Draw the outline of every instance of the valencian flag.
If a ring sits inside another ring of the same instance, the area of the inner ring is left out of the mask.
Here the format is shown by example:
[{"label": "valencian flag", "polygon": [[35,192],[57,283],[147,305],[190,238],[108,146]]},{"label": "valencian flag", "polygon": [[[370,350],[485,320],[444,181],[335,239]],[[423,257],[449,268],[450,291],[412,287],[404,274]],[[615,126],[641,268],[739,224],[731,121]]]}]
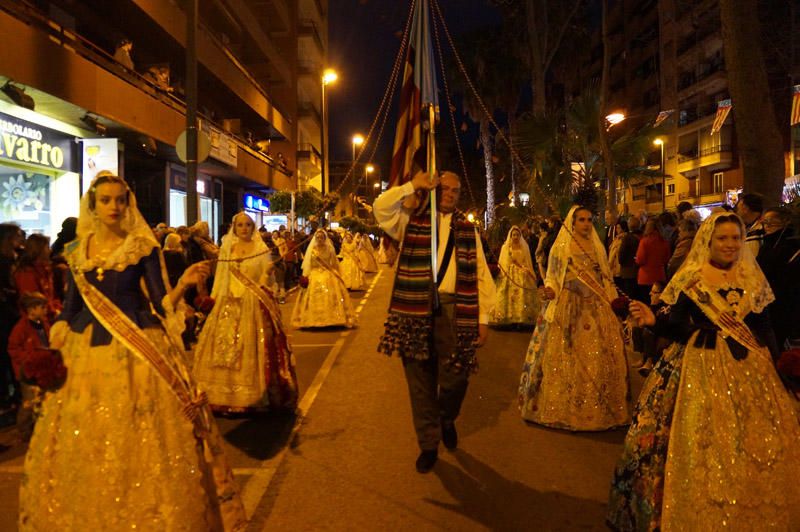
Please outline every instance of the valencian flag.
[{"label": "valencian flag", "polygon": [[675,112],[675,109],[666,110],[660,111],[653,125],[653,128],[656,128]]},{"label": "valencian flag", "polygon": [[399,103],[399,116],[396,131],[389,180],[389,187],[401,185],[411,179],[415,173],[426,168],[426,152],[423,139],[422,123],[428,116],[421,111],[432,104],[438,111],[437,83],[430,27],[429,0],[416,0],[412,6],[414,10],[405,62],[403,80]]},{"label": "valencian flag", "polygon": [[800,85],[794,85],[792,92],[793,93],[792,100],[791,116],[790,121],[790,125],[793,126],[800,123]]},{"label": "valencian flag", "polygon": [[717,103],[717,110],[716,114],[711,130],[710,134],[712,135],[720,131],[721,128],[732,108],[732,102],[730,98],[728,99],[722,100]]}]

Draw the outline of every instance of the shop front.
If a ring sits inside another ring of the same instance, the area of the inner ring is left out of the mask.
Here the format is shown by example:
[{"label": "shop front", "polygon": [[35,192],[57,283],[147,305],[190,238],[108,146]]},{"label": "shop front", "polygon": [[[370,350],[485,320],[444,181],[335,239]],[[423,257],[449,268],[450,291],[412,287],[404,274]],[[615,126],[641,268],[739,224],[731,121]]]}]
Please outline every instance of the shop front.
[{"label": "shop front", "polygon": [[[199,219],[208,223],[212,239],[217,242],[220,236],[221,212],[220,208],[223,190],[222,182],[202,173],[197,175],[198,215]],[[167,166],[167,182],[169,186],[169,208],[168,225],[172,227],[187,225],[187,203],[186,172],[184,167],[170,162]]]},{"label": "shop front", "polygon": [[3,104],[0,114],[0,223],[16,223],[28,234],[38,233],[53,237],[58,233],[65,218],[78,216],[81,190],[78,153],[79,145],[76,141],[80,135],[80,130],[29,110]]},{"label": "shop front", "polygon": [[284,214],[273,214],[270,210],[270,203],[268,199],[252,194],[247,193],[243,195],[244,210],[255,222],[257,228],[264,227],[268,232],[279,230],[282,226],[285,230],[288,226],[288,216]]}]

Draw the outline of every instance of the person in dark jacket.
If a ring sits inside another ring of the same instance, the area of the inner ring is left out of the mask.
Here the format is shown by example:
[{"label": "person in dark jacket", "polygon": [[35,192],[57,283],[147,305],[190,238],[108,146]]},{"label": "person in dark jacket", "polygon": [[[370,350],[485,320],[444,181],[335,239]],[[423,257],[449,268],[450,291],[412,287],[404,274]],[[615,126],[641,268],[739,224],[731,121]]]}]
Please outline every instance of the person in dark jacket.
[{"label": "person in dark jacket", "polygon": [[617,260],[619,263],[619,277],[618,286],[627,296],[633,298],[636,294],[636,284],[638,269],[636,262],[636,253],[639,246],[640,236],[635,233],[633,229],[635,226],[638,230],[638,218],[633,217],[629,219],[628,229],[622,238],[617,255]]},{"label": "person in dark jacket", "polygon": [[794,238],[792,228],[789,224],[790,215],[785,209],[772,208],[765,211],[762,221],[765,232],[759,252],[757,260],[775,295],[775,301],[768,306],[778,345],[782,348],[787,339],[800,339],[800,270],[797,255],[800,248],[800,240]]}]

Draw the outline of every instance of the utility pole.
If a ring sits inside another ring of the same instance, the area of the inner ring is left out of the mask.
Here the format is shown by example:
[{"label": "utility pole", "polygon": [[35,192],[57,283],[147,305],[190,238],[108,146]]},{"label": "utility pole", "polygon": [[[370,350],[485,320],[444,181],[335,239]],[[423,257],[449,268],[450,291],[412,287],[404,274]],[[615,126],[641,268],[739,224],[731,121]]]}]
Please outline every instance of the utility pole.
[{"label": "utility pole", "polygon": [[198,164],[198,142],[197,119],[198,93],[197,72],[197,41],[196,37],[197,27],[198,0],[189,0],[185,3],[187,7],[186,58],[186,171],[187,213],[187,226],[198,222],[197,168]]}]

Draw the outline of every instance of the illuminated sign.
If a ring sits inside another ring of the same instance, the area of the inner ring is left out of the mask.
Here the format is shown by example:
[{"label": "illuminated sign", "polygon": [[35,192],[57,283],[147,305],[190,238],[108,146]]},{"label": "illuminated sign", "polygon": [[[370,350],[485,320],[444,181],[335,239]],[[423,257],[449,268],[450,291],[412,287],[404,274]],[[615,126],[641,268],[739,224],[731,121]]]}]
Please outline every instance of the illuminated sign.
[{"label": "illuminated sign", "polygon": [[251,210],[262,212],[270,212],[270,204],[269,200],[265,199],[249,194],[244,194],[244,205],[246,209]]},{"label": "illuminated sign", "polygon": [[28,163],[59,170],[73,171],[73,153],[74,137],[4,114],[0,113],[0,158],[23,163]]}]

